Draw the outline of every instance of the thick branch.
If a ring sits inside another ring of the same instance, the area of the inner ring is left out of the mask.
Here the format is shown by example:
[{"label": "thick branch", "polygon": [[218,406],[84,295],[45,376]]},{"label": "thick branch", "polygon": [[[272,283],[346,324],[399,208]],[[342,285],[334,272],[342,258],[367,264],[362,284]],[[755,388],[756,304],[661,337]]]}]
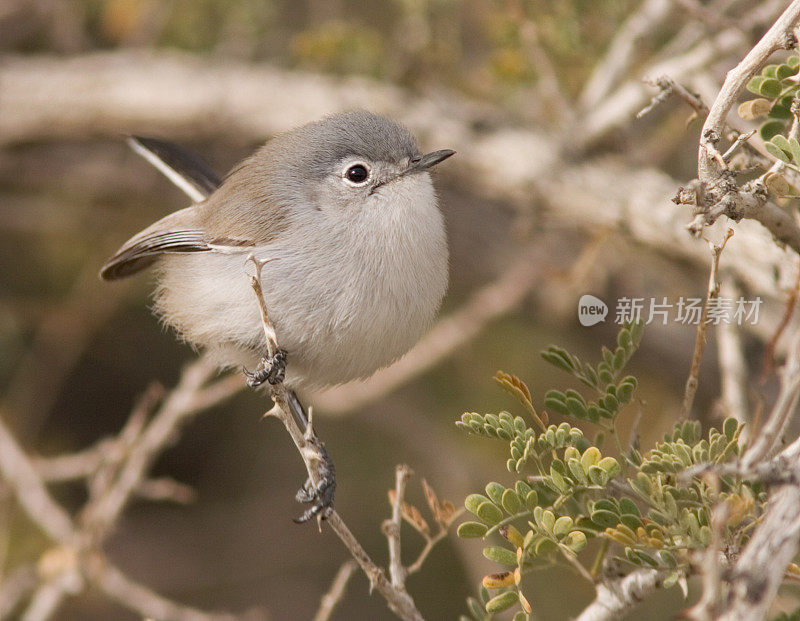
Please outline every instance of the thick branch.
[{"label": "thick branch", "polygon": [[718,618],[723,621],[759,621],[765,618],[783,580],[786,568],[797,552],[800,539],[800,486],[793,484],[780,487],[771,497],[767,511],[735,565],[731,577],[731,595],[723,613]]},{"label": "thick branch", "polygon": [[689,226],[689,231],[698,236],[705,225],[713,224],[720,216],[725,215],[737,221],[746,218],[757,220],[770,231],[777,240],[789,246],[800,254],[800,227],[790,213],[779,206],[768,201],[768,192],[762,178],[739,187],[733,172],[716,146],[725,134],[727,116],[738,96],[750,79],[776,50],[792,48],[797,42],[792,31],[800,19],[800,0],[794,0],[762,38],[736,67],[729,72],[717,97],[712,105],[702,128],[698,154],[698,178],[692,191],[683,190],[677,198],[680,203],[693,205],[695,217]]},{"label": "thick branch", "polygon": [[620,618],[643,599],[654,592],[662,583],[664,576],[661,572],[651,569],[638,569],[623,577],[611,580],[604,580],[597,584],[596,596],[592,603],[577,617],[576,621],[613,621]]},{"label": "thick branch", "polygon": [[742,90],[750,79],[776,50],[793,47],[796,43],[791,31],[800,19],[800,0],[794,0],[756,45],[735,68],[728,73],[719,94],[710,109],[702,129],[701,136],[707,142],[700,146],[698,158],[698,172],[700,180],[706,182],[714,181],[719,170],[719,166],[714,157],[713,151],[706,146],[712,135],[720,136],[724,135],[724,129],[727,115]]}]

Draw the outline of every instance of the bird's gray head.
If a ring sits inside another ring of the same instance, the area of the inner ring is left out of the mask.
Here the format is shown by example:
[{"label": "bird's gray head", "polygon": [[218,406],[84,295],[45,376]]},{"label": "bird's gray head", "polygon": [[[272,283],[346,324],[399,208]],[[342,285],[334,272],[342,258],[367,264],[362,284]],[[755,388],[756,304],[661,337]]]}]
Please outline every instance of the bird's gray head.
[{"label": "bird's gray head", "polygon": [[330,116],[277,137],[266,145],[260,156],[273,164],[280,163],[282,184],[286,191],[294,195],[294,201],[300,195],[310,204],[321,210],[335,210],[340,213],[357,213],[369,204],[380,205],[393,197],[416,192],[430,187],[429,169],[454,153],[448,149],[422,155],[414,138],[407,129],[388,118],[362,110],[357,110]]}]

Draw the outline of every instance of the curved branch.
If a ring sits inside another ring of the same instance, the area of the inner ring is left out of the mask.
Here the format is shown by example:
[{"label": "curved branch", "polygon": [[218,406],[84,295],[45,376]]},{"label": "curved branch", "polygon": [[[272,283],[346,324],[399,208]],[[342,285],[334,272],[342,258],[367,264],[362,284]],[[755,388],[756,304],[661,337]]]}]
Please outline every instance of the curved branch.
[{"label": "curved branch", "polygon": [[612,621],[620,618],[643,599],[660,587],[664,578],[664,574],[654,569],[638,569],[623,577],[612,580],[604,580],[598,583],[596,591],[596,596],[592,603],[577,617],[576,621]]}]

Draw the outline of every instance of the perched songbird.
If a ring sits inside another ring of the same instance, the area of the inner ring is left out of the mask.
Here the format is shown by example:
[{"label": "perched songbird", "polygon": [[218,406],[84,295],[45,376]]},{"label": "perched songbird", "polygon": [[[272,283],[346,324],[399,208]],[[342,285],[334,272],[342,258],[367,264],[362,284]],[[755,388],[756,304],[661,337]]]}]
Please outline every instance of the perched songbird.
[{"label": "perched songbird", "polygon": [[332,115],[275,137],[235,168],[221,183],[203,163],[179,147],[155,139],[131,138],[132,147],[165,173],[194,199],[194,205],[170,214],[131,238],[103,267],[100,275],[106,280],[124,278],[154,264],[157,271],[155,310],[188,343],[210,350],[222,365],[255,365],[267,348],[258,307],[244,264],[250,255],[264,261],[261,284],[284,360],[269,361],[259,381],[280,379],[282,369],[270,368],[272,363],[285,362],[288,385],[330,385],[366,377],[395,360],[413,346],[435,317],[448,284],[448,257],[446,235],[429,169],[455,152],[446,149],[422,155],[413,136],[398,123],[365,110]]}]

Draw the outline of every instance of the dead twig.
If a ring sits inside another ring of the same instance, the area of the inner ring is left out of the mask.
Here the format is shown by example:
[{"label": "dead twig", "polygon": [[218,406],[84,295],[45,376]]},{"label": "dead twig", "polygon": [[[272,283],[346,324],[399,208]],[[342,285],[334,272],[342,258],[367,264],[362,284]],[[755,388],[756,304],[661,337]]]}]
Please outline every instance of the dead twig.
[{"label": "dead twig", "polygon": [[343,597],[347,585],[358,567],[354,560],[350,559],[341,564],[329,589],[321,599],[320,605],[312,621],[328,621],[335,608]]},{"label": "dead twig", "polygon": [[710,306],[718,296],[720,286],[717,277],[720,256],[727,242],[734,233],[729,228],[723,241],[719,246],[711,244],[712,260],[708,288],[700,320],[698,325],[690,370],[685,386],[684,396],[681,411],[681,419],[687,419],[690,414],[698,384],[699,371],[706,343],[706,335],[709,311]]},{"label": "dead twig", "polygon": [[405,591],[405,581],[407,574],[406,570],[402,563],[400,534],[403,515],[402,511],[403,507],[406,484],[412,473],[411,469],[407,465],[401,464],[396,467],[396,480],[392,504],[392,518],[385,522],[382,529],[388,540],[389,554],[389,571],[393,587],[399,590]]},{"label": "dead twig", "polygon": [[708,113],[708,108],[699,96],[667,76],[663,76],[653,79],[646,79],[645,82],[659,88],[659,92],[652,98],[650,103],[636,114],[636,118],[640,119],[669,98],[670,96],[675,95],[685,102],[692,108],[693,112],[692,116],[687,121],[687,125],[693,120]]}]

